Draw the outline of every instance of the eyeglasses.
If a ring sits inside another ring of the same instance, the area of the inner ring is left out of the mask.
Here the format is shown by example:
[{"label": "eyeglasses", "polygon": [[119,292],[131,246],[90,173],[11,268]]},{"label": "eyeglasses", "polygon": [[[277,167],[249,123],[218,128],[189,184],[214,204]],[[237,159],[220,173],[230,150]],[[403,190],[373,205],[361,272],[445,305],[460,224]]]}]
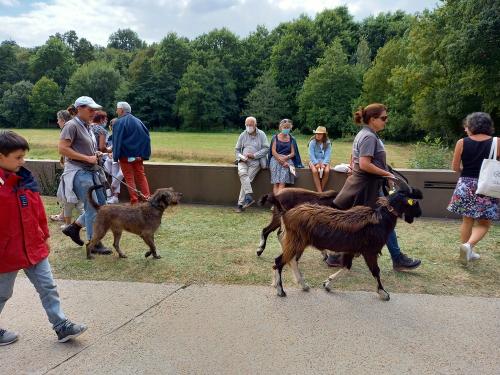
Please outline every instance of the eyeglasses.
[{"label": "eyeglasses", "polygon": [[385,122],[387,121],[388,117],[389,116],[382,116],[378,117],[378,118]]}]

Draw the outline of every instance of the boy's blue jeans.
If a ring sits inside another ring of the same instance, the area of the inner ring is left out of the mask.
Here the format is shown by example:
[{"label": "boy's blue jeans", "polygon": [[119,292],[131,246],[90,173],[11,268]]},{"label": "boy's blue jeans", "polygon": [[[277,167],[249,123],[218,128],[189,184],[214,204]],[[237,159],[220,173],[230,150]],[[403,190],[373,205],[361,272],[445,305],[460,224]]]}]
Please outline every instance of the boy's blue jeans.
[{"label": "boy's blue jeans", "polygon": [[[34,286],[39,295],[41,301],[50,322],[56,332],[67,320],[61,308],[59,296],[53,277],[50,265],[47,258],[33,266],[24,270],[26,275]],[[2,311],[6,302],[12,295],[15,281],[18,271],[6,273],[0,273],[0,314]]]},{"label": "boy's blue jeans", "polygon": [[[88,241],[92,238],[93,230],[93,224],[97,213],[93,206],[89,203],[87,191],[93,186],[101,184],[99,178],[95,172],[84,170],[80,170],[75,174],[73,185],[73,189],[78,198],[84,205],[84,212],[76,221],[81,224],[86,226],[86,233]],[[106,203],[106,199],[104,189],[96,189],[93,194],[95,200],[97,198],[98,205],[103,205]]]},{"label": "boy's blue jeans", "polygon": [[386,244],[387,247],[391,256],[392,260],[394,260],[400,256],[401,250],[400,250],[397,238],[396,232],[394,229],[390,234]]}]

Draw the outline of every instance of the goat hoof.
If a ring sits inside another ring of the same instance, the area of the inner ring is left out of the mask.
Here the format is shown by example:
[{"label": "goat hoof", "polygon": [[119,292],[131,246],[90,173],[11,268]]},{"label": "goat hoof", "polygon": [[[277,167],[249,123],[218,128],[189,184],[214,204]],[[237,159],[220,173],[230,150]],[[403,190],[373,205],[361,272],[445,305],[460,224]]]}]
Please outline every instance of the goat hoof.
[{"label": "goat hoof", "polygon": [[331,289],[329,285],[328,286],[326,282],[324,282],[323,285],[324,289],[328,292],[331,292]]},{"label": "goat hoof", "polygon": [[304,292],[308,292],[310,290],[310,286],[306,284],[303,286],[302,285],[302,289]]},{"label": "goat hoof", "polygon": [[390,299],[390,295],[385,290],[381,289],[377,291],[379,292],[378,293],[381,300],[385,301],[389,301]]},{"label": "goat hoof", "polygon": [[161,256],[157,254],[154,254],[153,257],[155,259],[161,259]]},{"label": "goat hoof", "polygon": [[119,254],[119,258],[129,258],[124,254]]},{"label": "goat hoof", "polygon": [[258,249],[260,250],[257,250],[256,255],[260,257],[264,250],[262,249]]},{"label": "goat hoof", "polygon": [[284,290],[280,290],[282,291],[278,291],[277,294],[279,297],[286,297],[286,294]]},{"label": "goat hoof", "polygon": [[149,251],[145,253],[145,258],[147,258],[153,254],[151,253],[153,252]]},{"label": "goat hoof", "polygon": [[92,255],[91,255],[87,255],[87,259],[90,260],[92,260],[96,257]]}]

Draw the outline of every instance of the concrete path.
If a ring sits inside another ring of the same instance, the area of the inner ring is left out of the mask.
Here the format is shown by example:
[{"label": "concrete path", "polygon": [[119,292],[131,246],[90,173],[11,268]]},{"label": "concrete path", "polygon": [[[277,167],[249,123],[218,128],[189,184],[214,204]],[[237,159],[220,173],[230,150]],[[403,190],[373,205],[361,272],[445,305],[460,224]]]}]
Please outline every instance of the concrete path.
[{"label": "concrete path", "polygon": [[0,348],[0,374],[269,374],[500,374],[500,299],[398,294],[392,293],[390,302],[381,302],[374,293],[361,292],[331,293],[316,289],[306,293],[287,285],[288,298],[276,298],[274,289],[270,287],[160,285],[139,283],[74,281],[59,280],[58,284],[66,314],[73,320],[88,324],[89,330],[74,342],[59,344],[49,326],[35,291],[26,279],[19,277],[13,297],[0,317],[0,326],[15,330],[22,335],[18,343]]}]

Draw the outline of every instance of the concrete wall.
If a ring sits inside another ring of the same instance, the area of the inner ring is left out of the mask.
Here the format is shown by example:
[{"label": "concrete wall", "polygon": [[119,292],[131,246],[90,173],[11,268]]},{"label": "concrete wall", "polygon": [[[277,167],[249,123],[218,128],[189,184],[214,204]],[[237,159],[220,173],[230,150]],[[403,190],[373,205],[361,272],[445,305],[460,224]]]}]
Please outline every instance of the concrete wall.
[{"label": "concrete wall", "polygon": [[[236,205],[240,187],[236,166],[222,166],[197,164],[146,163],[146,172],[151,190],[161,187],[172,187],[183,193],[183,202],[224,205]],[[399,169],[408,178],[410,185],[420,189],[424,195],[424,200],[421,202],[424,216],[440,218],[458,218],[458,216],[447,211],[446,207],[449,201],[459,175],[449,170],[411,170]],[[42,184],[46,185],[54,180],[59,167],[58,162],[46,160],[29,160],[26,167],[33,171]],[[272,190],[269,170],[262,170],[257,176],[253,185],[256,198]],[[295,187],[314,189],[309,169],[298,169]],[[339,191],[346,180],[346,175],[341,173],[333,172],[329,181],[328,188]],[[126,188],[122,188],[123,193],[119,198],[127,200]]]}]

